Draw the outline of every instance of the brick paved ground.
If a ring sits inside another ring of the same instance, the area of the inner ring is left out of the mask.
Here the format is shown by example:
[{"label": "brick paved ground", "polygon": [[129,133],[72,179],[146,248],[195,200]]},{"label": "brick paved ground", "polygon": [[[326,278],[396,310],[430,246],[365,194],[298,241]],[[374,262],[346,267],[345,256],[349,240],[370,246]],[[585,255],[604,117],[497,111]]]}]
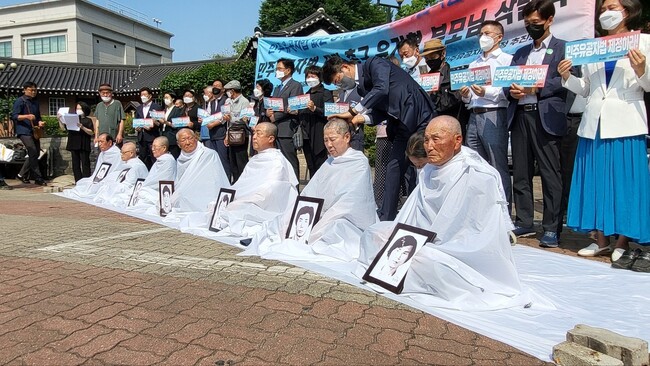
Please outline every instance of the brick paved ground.
[{"label": "brick paved ground", "polygon": [[17,189],[0,193],[0,363],[13,365],[180,364],[226,365],[231,364],[431,364],[446,365],[540,365],[544,363],[511,347],[361,289],[279,262],[236,256],[237,249],[136,219],[43,193],[38,189],[9,180]]}]

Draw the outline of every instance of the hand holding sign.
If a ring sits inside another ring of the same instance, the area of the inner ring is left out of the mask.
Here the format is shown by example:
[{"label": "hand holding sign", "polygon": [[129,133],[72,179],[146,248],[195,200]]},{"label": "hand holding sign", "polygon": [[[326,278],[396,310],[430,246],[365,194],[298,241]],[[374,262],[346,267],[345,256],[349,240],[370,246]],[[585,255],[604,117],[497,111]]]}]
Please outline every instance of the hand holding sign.
[{"label": "hand holding sign", "polygon": [[646,58],[644,54],[638,49],[631,49],[628,53],[628,57],[630,60],[630,64],[638,78],[644,75],[646,67]]}]

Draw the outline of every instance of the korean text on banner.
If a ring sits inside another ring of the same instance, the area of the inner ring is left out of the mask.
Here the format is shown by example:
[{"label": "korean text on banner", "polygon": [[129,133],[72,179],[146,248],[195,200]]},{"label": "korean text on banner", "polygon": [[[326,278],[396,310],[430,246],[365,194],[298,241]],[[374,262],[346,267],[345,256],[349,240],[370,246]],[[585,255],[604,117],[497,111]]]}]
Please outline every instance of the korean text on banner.
[{"label": "korean text on banner", "polygon": [[567,42],[565,46],[565,58],[571,60],[573,65],[577,66],[586,64],[599,62],[614,61],[625,58],[630,49],[638,49],[640,42],[640,31],[626,33],[591,39]]},{"label": "korean text on banner", "polygon": [[461,70],[453,71],[450,73],[451,89],[454,90],[460,90],[464,85],[468,87],[472,85],[490,85],[492,81],[491,70],[490,65],[480,67]]},{"label": "korean text on banner", "polygon": [[429,92],[434,92],[439,90],[440,84],[440,72],[436,73],[420,74],[418,82],[419,81],[420,86],[426,91]]},{"label": "korean text on banner", "polygon": [[510,87],[513,83],[523,87],[536,87],[541,88],[545,86],[546,76],[548,69],[548,65],[522,65],[520,66],[501,66],[496,68],[493,79],[493,86],[498,87]]}]

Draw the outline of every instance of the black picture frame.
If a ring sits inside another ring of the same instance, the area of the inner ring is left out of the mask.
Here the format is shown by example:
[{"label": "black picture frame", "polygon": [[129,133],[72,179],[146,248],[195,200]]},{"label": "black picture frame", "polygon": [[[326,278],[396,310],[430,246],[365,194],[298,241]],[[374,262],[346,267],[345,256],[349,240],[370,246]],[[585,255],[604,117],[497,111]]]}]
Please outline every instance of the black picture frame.
[{"label": "black picture frame", "polygon": [[[218,213],[221,208],[227,207],[234,199],[236,191],[231,189],[225,188],[221,188],[217,197],[215,205],[210,221],[209,226],[209,230],[214,232],[218,232],[222,230],[221,224]],[[229,199],[225,207],[222,207],[224,199],[225,198]],[[217,219],[217,222],[214,221]]]},{"label": "black picture frame", "polygon": [[[93,178],[93,183],[99,183],[104,179],[105,179],[109,172],[112,165],[111,163],[102,163],[98,169],[97,172]],[[102,176],[100,178],[100,173],[101,173],[104,172]]]},{"label": "black picture frame", "polygon": [[125,180],[127,175],[131,168],[130,167],[122,170],[118,176],[117,180],[115,180],[119,183],[123,183]]},{"label": "black picture frame", "polygon": [[138,178],[135,183],[133,190],[128,203],[126,207],[131,207],[136,205],[139,198],[139,193],[145,180],[144,178]]},{"label": "black picture frame", "polygon": [[[395,227],[389,239],[378,253],[362,278],[366,281],[377,285],[396,294],[400,294],[404,286],[404,282],[413,258],[422,247],[427,243],[433,242],[437,234],[427,230],[404,224],[398,223]],[[410,252],[407,252],[407,257],[405,260],[401,257],[396,258],[404,260],[401,264],[397,264],[392,274],[387,272],[391,270],[390,263],[390,257],[394,252],[398,256],[402,255],[406,251],[395,252],[396,248],[413,247]],[[409,235],[412,239],[408,239]]]},{"label": "black picture frame", "polygon": [[[172,206],[171,197],[174,192],[174,181],[159,181],[159,213],[161,217],[165,217],[171,212]],[[168,210],[166,203],[165,205],[164,192],[166,189],[169,190],[169,205]]]},{"label": "black picture frame", "polygon": [[[295,237],[297,226],[297,218],[308,213],[313,214],[313,218],[308,226],[308,232],[302,235],[301,237],[305,238],[304,243],[308,244],[307,240],[315,224],[319,221],[324,203],[324,199],[305,196],[298,196],[295,201],[289,224],[286,233],[285,238],[299,241],[301,240]],[[308,207],[312,210],[307,209],[307,212],[298,215],[304,207]]]}]

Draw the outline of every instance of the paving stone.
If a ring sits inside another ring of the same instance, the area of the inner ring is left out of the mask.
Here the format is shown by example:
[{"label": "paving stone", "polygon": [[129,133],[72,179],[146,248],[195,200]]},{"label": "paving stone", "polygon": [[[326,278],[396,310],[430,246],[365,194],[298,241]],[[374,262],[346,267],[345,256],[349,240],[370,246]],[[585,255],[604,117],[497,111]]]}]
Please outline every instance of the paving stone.
[{"label": "paving stone", "polygon": [[571,366],[623,366],[623,362],[620,360],[609,356],[605,354],[580,345],[576,343],[565,341],[553,347],[553,359],[558,365]]},{"label": "paving stone", "polygon": [[648,351],[648,344],[646,341],[636,338],[624,336],[606,329],[593,327],[583,324],[579,324],[567,332],[567,341],[572,342],[599,352],[620,360],[627,366],[646,366],[649,364]]}]

